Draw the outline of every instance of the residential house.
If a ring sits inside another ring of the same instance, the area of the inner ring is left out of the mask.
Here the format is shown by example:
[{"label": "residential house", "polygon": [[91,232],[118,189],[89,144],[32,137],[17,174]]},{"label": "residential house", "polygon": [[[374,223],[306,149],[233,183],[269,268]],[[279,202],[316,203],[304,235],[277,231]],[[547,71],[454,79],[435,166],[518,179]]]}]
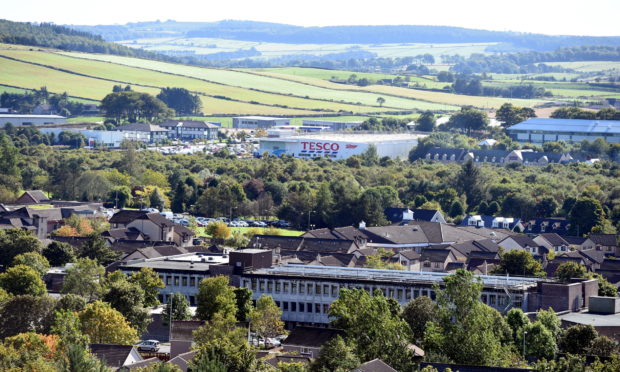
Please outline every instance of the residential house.
[{"label": "residential house", "polygon": [[505,238],[498,243],[505,251],[518,250],[524,250],[533,254],[534,255],[541,255],[546,253],[546,249],[542,250],[540,245],[527,235],[516,235]]},{"label": "residential house", "polygon": [[392,223],[398,223],[402,221],[409,221],[413,220],[413,212],[408,208],[401,208],[391,207],[385,209],[384,212],[386,219]]},{"label": "residential house", "polygon": [[415,271],[421,271],[421,254],[413,250],[401,250],[397,255],[398,261],[406,270]]},{"label": "residential house", "polygon": [[418,221],[422,221],[442,223],[447,223],[442,213],[438,210],[418,209],[413,209],[413,220]]},{"label": "residential house", "polygon": [[381,360],[379,359],[374,359],[364,363],[358,367],[352,370],[352,372],[399,372]]},{"label": "residential house", "polygon": [[523,225],[520,219],[518,218],[496,216],[478,215],[467,215],[462,221],[460,225],[462,226],[466,226],[483,227],[495,229],[505,229],[518,232],[523,232]]},{"label": "residential house", "polygon": [[296,353],[302,356],[308,356],[315,359],[318,355],[321,348],[324,344],[337,336],[345,337],[344,331],[337,329],[302,326],[297,326],[291,331],[286,339],[282,343],[283,352],[288,353]]},{"label": "residential house", "polygon": [[563,238],[559,235],[555,233],[543,233],[538,235],[533,239],[538,245],[546,247],[549,251],[553,251],[557,253],[570,251],[570,247],[568,242]]},{"label": "residential house", "polygon": [[532,219],[528,221],[523,221],[524,228],[523,232],[529,234],[554,233],[562,236],[569,235],[570,229],[570,222],[564,218],[555,217],[557,218],[538,218]]},{"label": "residential house", "polygon": [[583,245],[586,242],[587,238],[578,236],[573,236],[565,235],[561,237],[568,243],[570,249],[575,250],[581,250],[585,249]]},{"label": "residential house", "polygon": [[143,361],[144,360],[138,351],[135,346],[129,345],[99,344],[90,344],[89,346],[91,353],[111,369],[115,371],[123,368],[127,368],[132,365]]},{"label": "residential house", "polygon": [[183,247],[192,245],[195,233],[189,229],[181,225],[167,219],[159,213],[150,213],[145,211],[121,210],[109,219],[112,229],[127,228],[134,228],[145,236],[147,240],[171,242],[179,246]]},{"label": "residential house", "polygon": [[185,140],[192,140],[196,139],[201,140],[216,140],[218,137],[218,133],[221,127],[219,124],[204,121],[182,120],[184,121],[168,119],[159,125],[169,131],[167,134],[169,138]]},{"label": "residential house", "polygon": [[116,131],[123,132],[125,139],[135,141],[149,143],[157,143],[167,138],[168,130],[157,125],[145,123],[132,123],[130,124],[121,125],[115,128]]},{"label": "residential house", "polygon": [[448,264],[458,261],[456,257],[452,251],[448,249],[426,248],[421,250],[420,255],[420,271],[443,272],[447,271]]},{"label": "residential house", "polygon": [[43,191],[39,190],[27,190],[16,200],[15,204],[21,205],[40,204],[45,204],[51,201]]},{"label": "residential house", "polygon": [[548,153],[550,152],[541,153],[530,150],[514,150],[510,151],[487,149],[475,150],[469,149],[437,148],[431,148],[425,156],[426,160],[438,161],[445,163],[464,163],[471,161],[477,164],[488,164],[503,165],[511,163],[517,163],[527,165],[535,165],[542,166],[551,163],[568,163],[576,160],[570,154]]},{"label": "residential house", "polygon": [[617,252],[618,248],[618,237],[614,234],[590,234],[582,245],[583,249],[595,249],[601,251],[608,252],[616,255],[620,252]]},{"label": "residential house", "polygon": [[170,359],[167,363],[172,364],[176,366],[183,372],[187,372],[189,368],[188,368],[191,361],[197,356],[198,352],[199,351],[191,351],[176,356]]}]

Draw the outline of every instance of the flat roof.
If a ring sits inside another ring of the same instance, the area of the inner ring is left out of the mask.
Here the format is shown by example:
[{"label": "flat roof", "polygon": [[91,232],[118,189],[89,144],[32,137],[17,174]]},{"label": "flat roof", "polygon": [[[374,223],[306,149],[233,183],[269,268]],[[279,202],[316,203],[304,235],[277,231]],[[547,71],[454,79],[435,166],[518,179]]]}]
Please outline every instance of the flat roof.
[{"label": "flat roof", "polygon": [[150,261],[130,262],[123,265],[118,268],[122,269],[133,268],[139,269],[143,267],[148,267],[154,270],[165,270],[188,271],[205,272],[209,270],[210,266],[218,263],[200,262],[194,262],[167,260],[163,260],[159,261]]},{"label": "flat roof", "polygon": [[58,119],[66,119],[66,117],[58,115],[42,115],[22,114],[0,114],[0,118],[46,118],[53,119],[51,118]]},{"label": "flat roof", "polygon": [[549,131],[558,132],[575,132],[609,134],[620,134],[620,121],[606,120],[591,120],[569,119],[532,118],[507,128],[507,130]]},{"label": "flat roof", "polygon": [[[366,268],[334,267],[314,265],[294,265],[288,264],[264,269],[259,269],[249,272],[256,274],[291,276],[298,276],[314,278],[339,279],[348,279],[367,280],[387,282],[419,283],[426,282],[434,283],[438,282],[442,282],[445,277],[452,274],[446,273],[393,270],[370,269]],[[543,281],[543,279],[537,278],[530,278],[503,276],[474,275],[483,281],[485,287],[500,287],[527,288],[536,286],[538,282]]]},{"label": "flat roof", "polygon": [[285,142],[316,141],[337,141],[359,143],[372,143],[398,141],[416,140],[427,136],[427,134],[397,133],[343,133],[321,132],[314,134],[305,134],[295,135],[284,138],[259,138],[260,141]]},{"label": "flat roof", "polygon": [[241,116],[237,117],[233,117],[233,119],[242,119],[261,120],[290,120],[290,118],[283,118],[273,117],[255,116]]},{"label": "flat roof", "polygon": [[596,327],[603,326],[620,326],[620,314],[601,314],[591,313],[586,311],[584,312],[573,312],[562,315],[558,315],[560,319],[566,321],[578,324],[588,324],[592,325]]}]

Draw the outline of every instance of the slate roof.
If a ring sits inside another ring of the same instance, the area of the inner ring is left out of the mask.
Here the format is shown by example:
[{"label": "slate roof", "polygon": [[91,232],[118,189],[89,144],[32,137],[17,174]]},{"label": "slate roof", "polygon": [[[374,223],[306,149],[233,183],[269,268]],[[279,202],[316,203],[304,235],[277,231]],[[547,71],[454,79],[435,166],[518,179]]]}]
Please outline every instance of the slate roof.
[{"label": "slate roof", "polygon": [[404,251],[400,251],[399,254],[409,260],[417,260],[421,258],[421,257],[420,253],[419,253],[414,250],[402,250]]},{"label": "slate roof", "polygon": [[140,231],[133,227],[125,228],[111,229],[102,233],[102,236],[106,236],[111,237],[115,239],[135,240],[141,237],[144,238],[144,237]]},{"label": "slate roof", "polygon": [[445,262],[448,257],[452,252],[447,249],[442,249],[426,248],[421,250],[421,261],[441,262]]},{"label": "slate roof", "polygon": [[440,214],[442,213],[437,210],[419,209],[415,209],[413,210],[414,214],[414,220],[419,221],[427,221],[431,222],[433,217],[438,213]]},{"label": "slate roof", "polygon": [[587,259],[593,262],[594,263],[600,264],[606,259],[606,255],[605,252],[594,249],[589,249],[587,250],[577,251],[578,253]]},{"label": "slate roof", "polygon": [[320,348],[324,344],[337,336],[345,337],[345,331],[337,329],[314,327],[302,326],[298,326],[291,331],[286,339],[281,343],[285,345]]},{"label": "slate roof", "polygon": [[[527,247],[538,247],[539,245],[533,239],[526,235],[515,235],[508,238],[512,239],[514,241],[520,246],[524,248]],[[503,242],[503,241],[509,239],[507,238],[501,241]],[[501,247],[501,243],[500,241],[500,245]]]},{"label": "slate roof", "polygon": [[[524,232],[532,234],[549,233],[553,232],[563,236],[568,234],[569,221],[563,218],[537,218],[527,221],[522,221],[524,228]],[[544,231],[541,229],[544,222],[546,225]]]},{"label": "slate roof", "polygon": [[587,238],[576,236],[572,236],[564,235],[563,238],[569,245],[582,245],[587,239]]},{"label": "slate roof", "polygon": [[45,193],[41,190],[28,190],[23,193],[18,199],[20,199],[27,195],[37,203],[42,203],[49,202],[50,200]]},{"label": "slate roof", "polygon": [[555,233],[543,233],[538,235],[542,237],[546,240],[553,246],[561,246],[568,245],[568,242],[559,235]]},{"label": "slate roof", "polygon": [[399,372],[394,369],[380,359],[375,359],[362,364],[351,372]]},{"label": "slate roof", "polygon": [[123,224],[125,225],[130,223],[140,217],[148,213],[148,212],[144,211],[130,210],[123,209],[115,214],[109,219],[109,223],[118,224]]},{"label": "slate roof", "polygon": [[384,214],[387,220],[393,223],[399,222],[403,220],[403,213],[409,210],[408,208],[403,208],[389,207],[384,210]]},{"label": "slate roof", "polygon": [[125,362],[130,354],[134,346],[130,345],[97,344],[90,344],[89,347],[91,351],[99,360],[104,361],[107,366],[112,367],[118,368],[122,367]]},{"label": "slate roof", "polygon": [[188,370],[188,366],[190,362],[191,361],[195,358],[198,352],[196,351],[191,351],[186,353],[180,354],[168,361],[168,363],[178,366],[183,372],[185,372]]},{"label": "slate roof", "polygon": [[145,359],[142,361],[126,366],[129,370],[146,367],[152,364],[155,364],[161,362],[160,358],[154,357],[150,357],[152,358]]},{"label": "slate roof", "polygon": [[466,264],[463,262],[450,262],[446,265],[445,270],[446,272],[450,272],[455,271],[458,269],[462,269],[466,268]]},{"label": "slate roof", "polygon": [[598,245],[605,246],[617,246],[617,242],[616,235],[614,234],[591,234],[588,238],[593,242]]}]

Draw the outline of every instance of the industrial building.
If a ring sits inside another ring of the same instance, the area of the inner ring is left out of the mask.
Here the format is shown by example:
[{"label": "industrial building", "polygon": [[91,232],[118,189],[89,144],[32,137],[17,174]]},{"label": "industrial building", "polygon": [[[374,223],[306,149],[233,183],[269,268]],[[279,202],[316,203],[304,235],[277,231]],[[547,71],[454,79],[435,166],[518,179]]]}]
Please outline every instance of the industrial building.
[{"label": "industrial building", "polygon": [[342,121],[320,120],[302,120],[303,126],[312,127],[327,127],[331,131],[341,131],[354,128],[362,124],[364,121],[352,121],[348,122]]},{"label": "industrial building", "polygon": [[419,138],[425,137],[425,134],[414,134],[404,133],[400,134],[366,133],[355,134],[351,133],[319,133],[277,138],[260,138],[259,154],[267,153],[278,156],[289,155],[300,158],[327,157],[336,160],[345,159],[353,155],[363,154],[371,145],[375,145],[379,157],[385,157],[407,159],[410,150],[417,145]]},{"label": "industrial building", "polygon": [[[92,147],[98,145],[113,148],[118,148],[125,139],[129,139],[125,133],[120,131],[108,131],[67,128],[39,128],[40,132],[46,134],[53,133],[57,139],[60,132],[70,132],[83,134],[87,139],[88,146]],[[144,134],[146,140],[148,140],[148,134]]]},{"label": "industrial building", "polygon": [[3,127],[5,124],[10,123],[15,126],[36,126],[50,124],[61,124],[66,123],[66,117],[61,116],[57,115],[36,115],[10,114],[0,114],[0,127]]},{"label": "industrial building", "polygon": [[233,117],[233,121],[232,126],[237,129],[265,129],[270,128],[276,126],[285,126],[290,125],[291,118],[289,118],[261,117],[263,116],[245,116],[243,117]]},{"label": "industrial building", "polygon": [[521,143],[526,143],[541,144],[545,142],[558,141],[563,141],[569,143],[574,143],[586,140],[592,141],[599,137],[610,143],[620,143],[620,121],[602,120],[553,119],[541,118],[533,118],[512,126],[506,129],[509,136],[514,140]]}]

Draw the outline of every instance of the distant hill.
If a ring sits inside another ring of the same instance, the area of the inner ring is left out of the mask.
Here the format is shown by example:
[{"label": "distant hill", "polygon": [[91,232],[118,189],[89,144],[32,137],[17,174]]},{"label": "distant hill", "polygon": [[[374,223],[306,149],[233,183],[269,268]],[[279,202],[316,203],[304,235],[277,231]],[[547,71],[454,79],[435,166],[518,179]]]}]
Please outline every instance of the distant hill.
[{"label": "distant hill", "polygon": [[92,53],[112,54],[116,55],[156,59],[166,59],[166,57],[152,52],[132,48],[105,41],[101,36],[63,26],[46,23],[37,24],[16,22],[0,19],[0,43],[28,45],[29,46],[46,47],[70,51],[78,51]]},{"label": "distant hill", "polygon": [[71,26],[75,29],[90,32],[101,36],[108,41],[128,40],[140,38],[169,37],[203,37],[251,41],[302,44],[306,43],[319,44],[350,44],[417,43],[465,43],[498,42],[497,51],[531,50],[540,51],[552,50],[563,47],[586,45],[620,46],[620,36],[610,37],[576,36],[554,36],[539,34],[491,31],[444,26],[416,26],[412,25],[390,26],[349,26],[305,27],[283,24],[249,21],[226,20],[217,22],[178,22],[174,21],[129,23],[125,25]]}]

